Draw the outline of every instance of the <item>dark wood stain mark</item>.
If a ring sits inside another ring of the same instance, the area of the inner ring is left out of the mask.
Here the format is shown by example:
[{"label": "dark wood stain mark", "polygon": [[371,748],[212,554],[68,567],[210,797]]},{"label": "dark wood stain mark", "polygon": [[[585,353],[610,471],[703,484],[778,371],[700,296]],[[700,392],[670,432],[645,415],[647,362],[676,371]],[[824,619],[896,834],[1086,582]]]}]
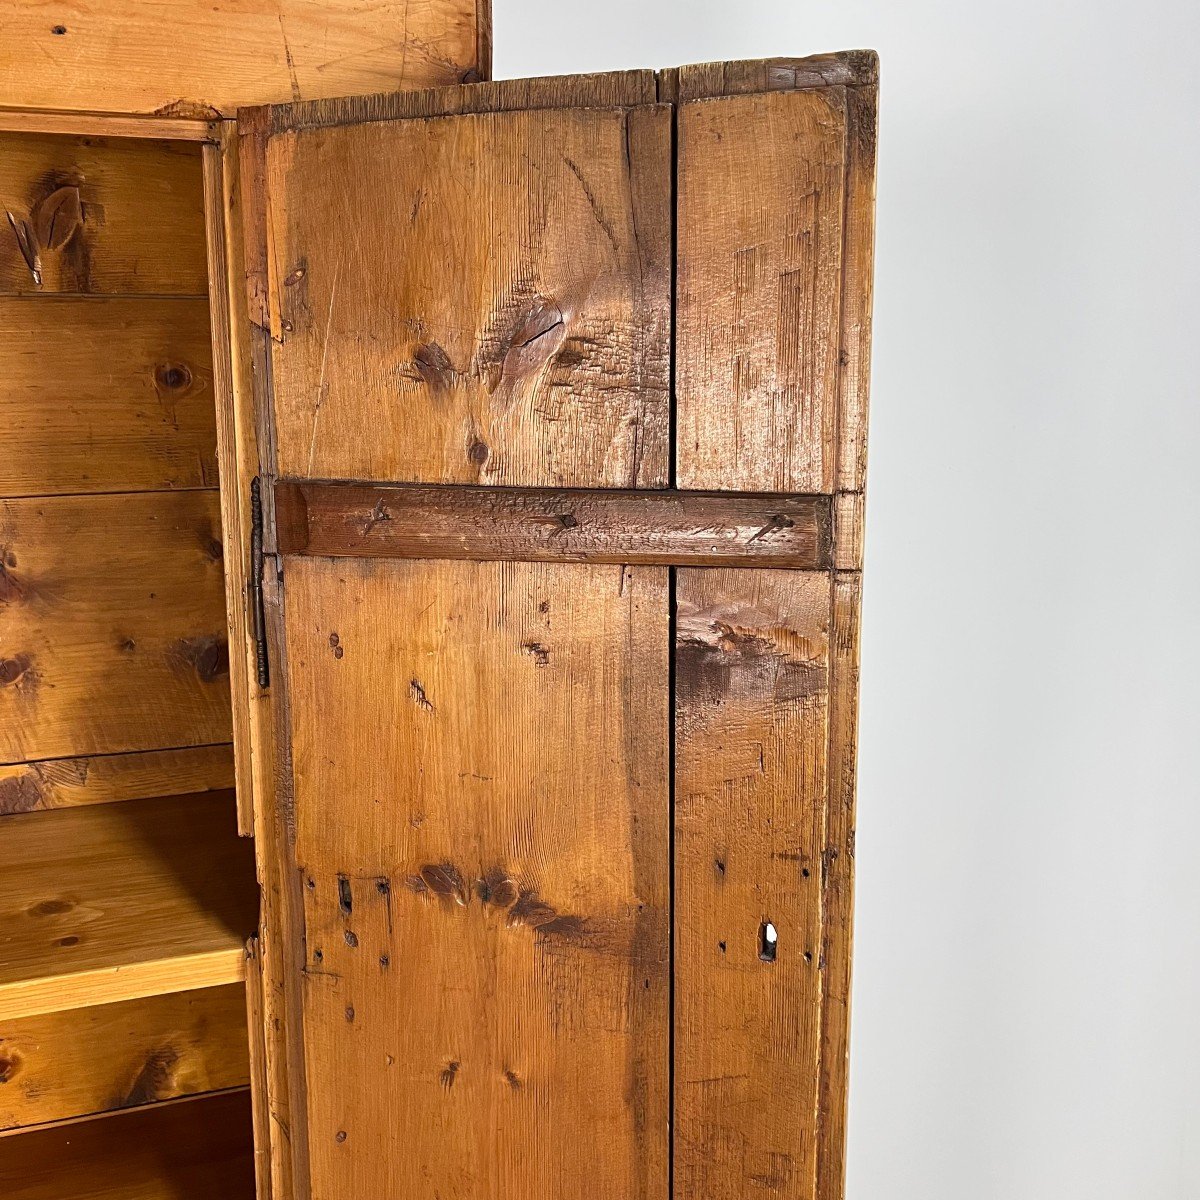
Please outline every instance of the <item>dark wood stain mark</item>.
[{"label": "dark wood stain mark", "polygon": [[355,1019],[355,1010],[353,1006],[346,1006],[345,1010],[345,1018],[348,1023],[353,1023]]},{"label": "dark wood stain mark", "polygon": [[449,1090],[453,1087],[458,1072],[461,1064],[456,1060],[450,1060],[440,1074],[440,1082],[442,1086]]},{"label": "dark wood stain mark", "polygon": [[482,903],[506,910],[511,908],[519,899],[520,891],[518,884],[500,868],[493,868],[476,882],[476,893]]},{"label": "dark wood stain mark", "polygon": [[510,1068],[506,1067],[503,1072],[505,1080],[511,1089],[515,1091],[520,1090],[523,1085],[522,1081],[517,1073]]},{"label": "dark wood stain mark", "polygon": [[154,371],[154,380],[156,391],[160,399],[176,399],[187,393],[196,380],[190,367],[184,363],[165,363],[156,367]]},{"label": "dark wood stain mark", "polygon": [[179,639],[173,646],[172,656],[179,665],[194,670],[201,682],[208,684],[229,673],[229,657],[227,640],[213,635]]},{"label": "dark wood stain mark", "polygon": [[28,654],[20,653],[10,657],[0,660],[0,686],[11,686],[36,682],[36,678],[32,672],[33,658]]},{"label": "dark wood stain mark", "polygon": [[378,524],[391,520],[392,516],[382,496],[372,510],[370,515],[363,525],[363,536],[368,535]]},{"label": "dark wood stain mark", "polygon": [[774,514],[767,523],[762,526],[747,540],[747,544],[760,540],[782,530],[793,528],[795,523],[791,518],[783,514]]},{"label": "dark wood stain mark", "polygon": [[353,910],[353,900],[351,884],[347,875],[337,875],[338,903],[339,909],[343,916],[349,917]]},{"label": "dark wood stain mark", "polygon": [[29,221],[22,217],[16,216],[13,212],[6,210],[6,215],[20,253],[28,268],[35,285],[40,288],[43,282],[42,267],[35,231]]},{"label": "dark wood stain mark", "polygon": [[0,1085],[9,1083],[20,1073],[22,1064],[22,1057],[16,1050],[10,1049],[0,1050]]},{"label": "dark wood stain mark", "polygon": [[27,770],[21,774],[0,780],[0,815],[9,815],[32,811],[38,808],[43,799],[42,782],[33,770]]},{"label": "dark wood stain mark", "polygon": [[522,651],[533,657],[536,667],[543,668],[549,665],[550,659],[550,651],[544,644],[534,641],[522,643]]},{"label": "dark wood stain mark", "polygon": [[490,450],[487,444],[477,437],[469,439],[466,452],[468,461],[477,467],[481,468],[486,464],[490,454]]},{"label": "dark wood stain mark", "polygon": [[457,382],[458,374],[445,351],[436,341],[417,345],[413,353],[413,364],[421,380],[436,394],[450,389]]},{"label": "dark wood stain mark", "polygon": [[566,325],[562,311],[553,301],[537,298],[511,337],[508,350],[503,359],[500,374],[501,379],[519,379],[529,376],[542,367],[560,348],[566,335]]},{"label": "dark wood stain mark", "polygon": [[552,905],[541,899],[533,889],[521,889],[518,899],[509,911],[507,921],[509,927],[524,926],[532,928],[540,935],[559,936],[568,939],[578,939],[586,933],[586,922],[580,917],[561,913]]},{"label": "dark wood stain mark", "polygon": [[178,1087],[175,1080],[175,1069],[180,1056],[173,1047],[167,1046],[151,1052],[128,1090],[116,1106],[122,1108],[136,1107],[170,1098],[178,1094]]},{"label": "dark wood stain mark", "polygon": [[428,864],[420,868],[420,878],[426,888],[441,899],[464,907],[468,901],[468,893],[461,873],[451,864]]},{"label": "dark wood stain mark", "polygon": [[335,1135],[335,1141],[339,1144],[344,1143],[347,1139],[347,1133],[343,1130],[339,1130]]},{"label": "dark wood stain mark", "polygon": [[347,929],[344,933],[344,940],[346,945],[351,948],[357,948],[359,944],[359,940],[355,932],[348,930]]},{"label": "dark wood stain mark", "polygon": [[340,638],[337,632],[331,632],[329,636],[329,644],[335,659],[341,659],[344,654],[344,648],[340,643]]},{"label": "dark wood stain mark", "polygon": [[420,681],[414,678],[410,682],[410,694],[414,702],[419,707],[431,713],[436,712],[435,707],[432,702],[428,699],[424,688]]},{"label": "dark wood stain mark", "polygon": [[45,917],[62,915],[74,909],[76,905],[74,901],[63,898],[40,901],[30,906],[26,911],[31,917]]},{"label": "dark wood stain mark", "polygon": [[0,604],[10,604],[22,601],[27,598],[27,589],[22,580],[10,569],[15,566],[15,558],[9,553],[5,553],[0,559]]}]

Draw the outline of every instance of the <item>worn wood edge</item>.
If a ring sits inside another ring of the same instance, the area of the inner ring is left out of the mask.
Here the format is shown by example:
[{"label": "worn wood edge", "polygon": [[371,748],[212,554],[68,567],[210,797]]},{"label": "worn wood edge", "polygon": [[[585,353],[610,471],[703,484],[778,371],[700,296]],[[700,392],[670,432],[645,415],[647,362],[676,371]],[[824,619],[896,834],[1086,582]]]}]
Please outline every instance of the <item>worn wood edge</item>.
[{"label": "worn wood edge", "polygon": [[856,572],[834,572],[831,608],[831,696],[830,700],[828,792],[822,848],[821,1052],[818,1096],[816,1200],[844,1200],[849,1071],[850,1002],[852,967],[854,859],[862,576]]},{"label": "worn wood edge", "polygon": [[151,1110],[156,1112],[163,1109],[246,1093],[250,1089],[245,1085],[214,1089],[127,1108],[118,1108],[68,1117],[57,1120],[0,1130],[0,1140],[11,1137],[74,1127],[109,1120],[120,1120],[128,1115],[144,1114]]},{"label": "worn wood edge", "polygon": [[256,1200],[272,1200],[271,1146],[270,1113],[267,1082],[266,1024],[268,1019],[263,988],[263,965],[259,952],[260,942],[256,936],[246,942],[246,1000],[249,1048],[250,1082],[256,1188]]},{"label": "worn wood edge", "polygon": [[847,137],[842,264],[842,294],[837,407],[836,489],[862,493],[866,475],[872,319],[878,96],[877,86],[849,90],[847,94]]},{"label": "worn wood edge", "polygon": [[249,721],[249,675],[246,648],[248,641],[246,566],[243,556],[248,543],[238,469],[229,270],[226,240],[224,161],[223,146],[206,144],[202,150],[202,165],[208,271],[219,492],[222,532],[226,619],[229,647],[231,703],[238,830],[242,837],[254,835],[253,787]]},{"label": "worn wood edge", "polygon": [[241,943],[229,947],[177,955],[134,963],[22,980],[0,986],[0,1020],[10,1020],[149,997],[164,994],[241,982],[245,975],[245,953]]},{"label": "worn wood edge", "polygon": [[[637,70],[510,80],[472,82],[442,87],[240,109],[238,115],[239,122],[250,120],[262,121],[270,135],[296,130],[378,121],[561,108],[623,108],[657,103],[657,87],[653,71]],[[264,113],[264,117],[254,118],[253,113]]]},{"label": "worn wood edge", "polygon": [[864,549],[864,494],[860,492],[838,492],[833,495],[833,568],[842,571],[857,571],[862,569]]},{"label": "worn wood edge", "polygon": [[[492,0],[476,0],[476,61],[474,70],[480,82],[492,80],[493,62],[493,9]],[[469,82],[469,70],[462,81]]]},{"label": "worn wood edge", "polygon": [[858,87],[873,84],[878,81],[878,55],[874,50],[861,49],[797,57],[776,57],[764,59],[692,64],[657,71],[657,88],[660,101],[678,104],[705,99],[781,90],[807,89],[834,86]]},{"label": "worn wood edge", "polygon": [[430,558],[696,566],[716,565],[822,570],[832,565],[832,511],[828,495],[782,495],[666,490],[624,490],[424,485],[363,485],[284,480],[275,484],[278,552],[326,556]]},{"label": "worn wood edge", "polygon": [[293,869],[294,822],[290,820],[291,773],[282,650],[280,584],[274,564],[275,542],[274,478],[276,457],[272,394],[266,164],[271,112],[261,107],[238,114],[238,178],[245,291],[244,335],[248,344],[256,468],[262,482],[264,549],[267,559],[263,589],[269,651],[274,673],[265,695],[255,777],[260,813],[256,852],[262,896],[259,937],[263,968],[268,1103],[271,1123],[271,1174],[273,1195],[290,1200],[308,1200],[311,1188],[308,1162],[306,1081],[303,1032],[302,967],[305,961],[303,901],[298,870]]},{"label": "worn wood edge", "polygon": [[[235,786],[232,743],[216,743],[200,746],[35,760],[0,764],[0,816],[96,804],[229,789]],[[108,778],[103,786],[87,786],[98,767]]]},{"label": "worn wood edge", "polygon": [[112,137],[201,142],[215,142],[219,135],[218,122],[206,119],[183,117],[158,117],[151,115],[24,108],[0,106],[0,132]]}]

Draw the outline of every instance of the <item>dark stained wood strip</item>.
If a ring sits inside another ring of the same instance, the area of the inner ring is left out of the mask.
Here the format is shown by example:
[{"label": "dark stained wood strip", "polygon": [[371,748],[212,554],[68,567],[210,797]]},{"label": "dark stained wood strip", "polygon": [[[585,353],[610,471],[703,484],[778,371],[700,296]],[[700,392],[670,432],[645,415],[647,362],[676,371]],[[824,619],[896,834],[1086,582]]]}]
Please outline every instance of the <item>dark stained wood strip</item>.
[{"label": "dark stained wood strip", "polygon": [[696,64],[661,70],[657,73],[658,97],[661,102],[681,103],[724,96],[836,86],[868,86],[878,82],[878,56],[873,50],[853,50],[796,58],[790,57]]},{"label": "dark stained wood strip", "polygon": [[645,564],[728,565],[827,570],[831,561],[831,509],[829,496],[738,495],[726,493],[405,485],[367,485],[283,480],[275,486],[276,535],[281,553],[319,556]]}]

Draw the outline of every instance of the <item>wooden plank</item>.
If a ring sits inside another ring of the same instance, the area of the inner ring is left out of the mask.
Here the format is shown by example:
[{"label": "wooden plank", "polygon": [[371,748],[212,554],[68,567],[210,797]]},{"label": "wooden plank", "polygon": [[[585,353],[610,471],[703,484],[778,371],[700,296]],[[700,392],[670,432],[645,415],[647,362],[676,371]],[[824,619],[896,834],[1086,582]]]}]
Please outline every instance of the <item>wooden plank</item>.
[{"label": "wooden plank", "polygon": [[0,766],[0,816],[32,811],[150,798],[156,796],[229,789],[234,786],[233,748],[229,743],[168,750],[45,760]]},{"label": "wooden plank", "polygon": [[58,1121],[74,1117],[139,1106],[213,1090],[245,1086],[249,1080],[244,989],[236,984],[8,1021],[0,1029],[0,1130]]},{"label": "wooden plank", "polygon": [[281,553],[329,556],[660,564],[767,566],[813,569],[828,566],[831,541],[831,515],[828,497],[741,496],[725,493],[329,484],[287,480],[275,486],[278,546]]},{"label": "wooden plank", "polygon": [[220,5],[197,4],[192,0],[157,0],[151,8],[138,0],[74,0],[66,5],[45,0],[3,0],[0,17],[6,35],[0,50],[0,105],[46,109],[83,108],[125,113],[154,113],[187,117],[231,115],[239,105],[455,83],[469,72],[485,73],[491,15],[473,0],[427,0],[419,5],[393,0],[363,5],[359,0],[275,0],[267,6],[256,0],[225,0]]},{"label": "wooden plank", "polygon": [[309,1140],[313,1196],[444,1195],[469,1200],[498,1196],[666,1200],[669,984],[668,586],[666,569],[548,564],[341,561],[303,558],[289,563],[286,576],[287,678],[293,736],[297,865],[304,877],[308,958],[304,981]]},{"label": "wooden plank", "polygon": [[270,1014],[264,991],[264,973],[260,939],[252,936],[247,943],[247,964],[245,1004],[249,1039],[249,1077],[252,1105],[256,1200],[273,1200],[271,1114],[269,1088],[269,1052],[267,1046],[267,1031]]},{"label": "wooden plank", "polygon": [[308,130],[273,137],[268,148],[275,415],[280,475],[513,485],[661,487],[668,481],[670,118],[666,107],[491,113]]},{"label": "wooden plank", "polygon": [[219,514],[214,492],[181,492],[0,501],[0,548],[3,554],[3,625],[0,634],[0,763],[226,742],[230,737],[229,691]]},{"label": "wooden plank", "polygon": [[539,110],[582,106],[600,108],[652,105],[657,99],[655,74],[647,70],[622,71],[468,83],[457,86],[346,96],[296,104],[290,103],[270,106],[262,117],[269,132],[366,122],[504,111]]},{"label": "wooden plank", "polygon": [[850,1000],[852,952],[858,704],[862,577],[856,572],[838,572],[833,578],[831,643],[831,673],[829,775],[830,785],[822,854],[822,1043],[819,1100],[817,1200],[843,1200],[845,1193]]},{"label": "wooden plank", "polygon": [[[0,216],[0,295],[32,295],[42,293],[86,293],[207,296],[199,146],[184,142],[62,137],[6,133],[0,140],[0,206],[8,214]],[[6,24],[5,46],[13,44]]]},{"label": "wooden plank", "polygon": [[674,1178],[680,1200],[775,1196],[812,1200],[816,1162],[816,1122],[821,1036],[821,843],[827,789],[830,577],[826,574],[686,569],[676,573],[675,1033]]},{"label": "wooden plank", "polygon": [[873,50],[853,50],[794,58],[788,57],[693,64],[657,72],[659,100],[680,105],[698,99],[773,91],[838,86],[866,86],[878,81],[878,56]]},{"label": "wooden plank", "polygon": [[22,1017],[243,980],[245,939],[255,925],[256,895],[251,846],[236,835],[232,793],[219,806],[208,793],[4,817],[5,889],[0,898],[0,1019],[8,1021]]},{"label": "wooden plank", "polygon": [[0,496],[16,496],[213,487],[217,479],[208,306],[200,299],[46,297],[35,303],[19,298],[0,298],[0,439],[10,450],[0,463]]},{"label": "wooden plank", "polygon": [[42,109],[19,109],[0,106],[0,132],[24,133],[95,137],[129,137],[133,138],[206,142],[215,139],[218,122],[199,118],[161,117],[77,111],[49,111]]},{"label": "wooden plank", "polygon": [[8,1200],[214,1200],[255,1200],[248,1093],[244,1088],[216,1095],[189,1099],[0,1138],[0,1193]]},{"label": "wooden plank", "polygon": [[678,113],[677,482],[683,488],[786,492],[829,492],[834,487],[846,127],[844,88],[745,95],[683,104]]}]

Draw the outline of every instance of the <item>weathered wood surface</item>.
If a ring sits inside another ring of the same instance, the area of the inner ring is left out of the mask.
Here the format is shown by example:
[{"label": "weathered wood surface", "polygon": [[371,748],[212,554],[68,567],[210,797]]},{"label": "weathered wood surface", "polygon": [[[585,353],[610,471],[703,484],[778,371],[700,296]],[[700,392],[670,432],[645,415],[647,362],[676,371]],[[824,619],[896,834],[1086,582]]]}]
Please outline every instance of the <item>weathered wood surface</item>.
[{"label": "weathered wood surface", "polygon": [[[0,136],[0,258],[0,295],[80,293],[207,296],[199,147],[191,143],[7,134]],[[4,46],[12,42],[6,26]]]},{"label": "weathered wood surface", "polygon": [[667,1196],[669,883],[667,573],[665,569],[523,564],[352,562],[298,558],[287,567],[285,596],[295,783],[296,857],[306,883],[305,1037],[313,1195],[583,1200],[597,1195],[662,1200]]},{"label": "weathered wood surface", "polygon": [[47,0],[5,0],[0,5],[0,24],[5,34],[0,50],[0,106],[192,115],[232,115],[238,106],[458,82],[465,76],[486,77],[490,70],[490,10],[481,0],[426,0],[418,5],[395,0],[364,4],[357,0],[275,0],[267,6],[254,0],[227,0],[219,5],[183,0],[71,0],[66,4]]},{"label": "weathered wood surface", "polygon": [[[37,300],[0,297],[0,441],[7,449],[0,463],[0,496],[16,496],[215,487],[217,471],[208,309],[204,300],[47,297]],[[12,233],[3,226],[0,240]]]},{"label": "weathered wood surface", "polygon": [[11,1200],[255,1200],[250,1127],[250,1104],[246,1088],[178,1101],[130,1112],[91,1118],[0,1138],[0,1195]]},{"label": "weathered wood surface", "polygon": [[834,486],[845,164],[845,96],[842,88],[735,96],[683,104],[678,117],[677,480],[680,487],[827,493]]},{"label": "weathered wood surface", "polygon": [[827,788],[830,580],[828,574],[688,569],[677,572],[675,654],[676,795],[675,800],[675,1182],[679,1200],[774,1195],[796,1200],[813,1196],[820,1050],[821,844]]},{"label": "weathered wood surface", "polygon": [[7,1021],[0,1028],[0,1130],[64,1120],[74,1117],[136,1107],[208,1091],[245,1086],[249,1080],[245,996],[242,986],[235,984]]},{"label": "weathered wood surface", "polygon": [[446,119],[391,121],[281,134],[271,139],[267,160],[270,215],[274,392],[279,475],[518,485],[660,487],[668,481],[670,115],[665,107],[470,114]]},{"label": "weathered wood surface", "polygon": [[44,134],[71,136],[150,139],[207,142],[219,136],[219,121],[202,118],[161,117],[75,111],[56,111],[41,109],[19,109],[0,106],[0,132]]},{"label": "weathered wood surface", "polygon": [[25,812],[227,789],[234,787],[233,748],[229,743],[167,750],[41,760],[0,766],[0,817]]},{"label": "weathered wood surface", "polygon": [[872,50],[852,50],[796,58],[789,57],[704,63],[660,70],[657,74],[658,97],[661,101],[679,104],[716,97],[839,86],[867,86],[878,82],[878,55]]},{"label": "weathered wood surface", "polygon": [[0,763],[227,742],[230,737],[230,701],[219,516],[215,493],[192,491],[0,501],[0,613]]},{"label": "weathered wood surface", "polygon": [[828,498],[683,492],[351,485],[288,481],[275,485],[279,552],[331,556],[660,564],[722,565],[726,563],[811,569],[829,566],[832,527]]},{"label": "weathered wood surface", "polygon": [[0,895],[0,1021],[231,982],[244,979],[244,941],[254,926],[257,904],[251,846],[236,835],[232,794],[225,793],[221,804],[211,795],[160,798],[5,817],[2,829],[6,857],[5,886]]}]

